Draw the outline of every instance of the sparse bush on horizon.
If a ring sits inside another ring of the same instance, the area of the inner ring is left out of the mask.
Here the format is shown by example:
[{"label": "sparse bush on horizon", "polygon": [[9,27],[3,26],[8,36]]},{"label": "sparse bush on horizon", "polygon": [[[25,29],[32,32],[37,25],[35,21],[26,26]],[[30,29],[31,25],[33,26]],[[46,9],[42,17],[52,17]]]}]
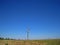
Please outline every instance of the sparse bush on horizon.
[{"label": "sparse bush on horizon", "polygon": [[0,37],[0,40],[16,40],[11,38],[6,38]]},{"label": "sparse bush on horizon", "polygon": [[4,40],[4,38],[0,37],[0,40]]}]

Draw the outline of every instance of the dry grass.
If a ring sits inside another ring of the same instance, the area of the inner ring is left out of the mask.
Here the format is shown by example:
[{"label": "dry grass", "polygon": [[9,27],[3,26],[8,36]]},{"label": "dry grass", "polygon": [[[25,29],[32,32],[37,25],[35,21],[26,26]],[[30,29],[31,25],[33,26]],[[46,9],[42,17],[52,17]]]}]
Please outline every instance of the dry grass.
[{"label": "dry grass", "polygon": [[28,40],[30,41],[24,40],[0,40],[0,45],[60,45],[60,39],[56,40]]}]

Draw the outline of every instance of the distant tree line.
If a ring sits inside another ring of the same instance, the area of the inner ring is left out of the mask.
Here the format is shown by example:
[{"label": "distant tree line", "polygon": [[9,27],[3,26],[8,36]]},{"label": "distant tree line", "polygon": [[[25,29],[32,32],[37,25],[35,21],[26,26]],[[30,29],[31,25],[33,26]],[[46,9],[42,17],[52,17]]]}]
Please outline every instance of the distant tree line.
[{"label": "distant tree line", "polygon": [[14,40],[16,39],[6,38],[0,37],[0,40]]},{"label": "distant tree line", "polygon": [[5,38],[0,37],[0,40],[3,40]]}]

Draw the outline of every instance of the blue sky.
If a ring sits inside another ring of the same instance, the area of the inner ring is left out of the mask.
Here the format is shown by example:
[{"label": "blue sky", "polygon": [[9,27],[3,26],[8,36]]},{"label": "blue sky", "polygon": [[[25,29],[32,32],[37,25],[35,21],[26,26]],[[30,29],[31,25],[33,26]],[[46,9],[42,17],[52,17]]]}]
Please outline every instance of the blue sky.
[{"label": "blue sky", "polygon": [[28,26],[30,28],[30,32],[29,36],[31,36],[28,38],[33,39],[47,39],[56,38],[60,38],[60,34],[59,36],[60,32],[60,1],[58,0],[0,0],[0,36],[3,37],[7,37],[14,38],[19,39],[17,38],[22,39],[26,39],[26,31]]}]

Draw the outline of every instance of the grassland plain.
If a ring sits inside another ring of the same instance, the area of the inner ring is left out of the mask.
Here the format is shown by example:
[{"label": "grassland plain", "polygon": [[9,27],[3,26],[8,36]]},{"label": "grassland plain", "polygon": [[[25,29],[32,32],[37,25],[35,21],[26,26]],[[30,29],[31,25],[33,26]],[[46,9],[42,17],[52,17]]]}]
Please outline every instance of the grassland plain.
[{"label": "grassland plain", "polygon": [[60,39],[50,39],[48,40],[0,40],[0,45],[60,45]]}]

